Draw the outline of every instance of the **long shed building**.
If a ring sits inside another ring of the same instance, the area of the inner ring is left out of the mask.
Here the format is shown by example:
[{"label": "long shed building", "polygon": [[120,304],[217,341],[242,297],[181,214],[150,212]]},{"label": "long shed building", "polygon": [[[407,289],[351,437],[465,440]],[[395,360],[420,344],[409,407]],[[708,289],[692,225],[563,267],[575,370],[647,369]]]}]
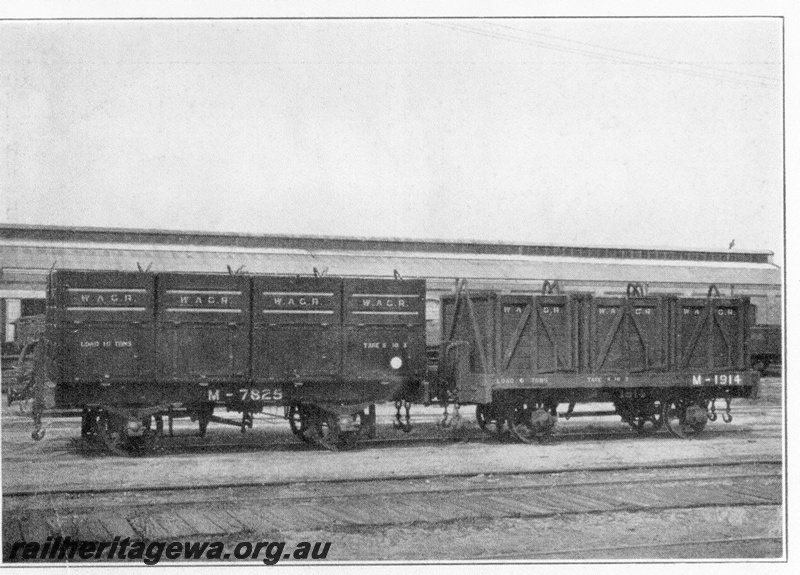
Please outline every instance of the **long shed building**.
[{"label": "long shed building", "polygon": [[20,316],[42,313],[49,269],[138,270],[220,273],[239,270],[254,274],[324,274],[340,276],[390,277],[396,272],[406,278],[426,278],[428,289],[427,314],[429,343],[436,343],[440,336],[438,296],[453,291],[457,278],[466,279],[471,289],[492,289],[510,293],[539,292],[545,280],[558,281],[562,291],[582,291],[605,295],[623,295],[629,283],[640,283],[647,294],[668,293],[687,296],[705,296],[713,283],[723,295],[748,295],[755,306],[757,324],[781,324],[781,269],[774,264],[772,251],[701,250],[541,245],[481,242],[239,234],[17,225],[0,225],[0,341],[10,344],[15,340],[14,323]]}]

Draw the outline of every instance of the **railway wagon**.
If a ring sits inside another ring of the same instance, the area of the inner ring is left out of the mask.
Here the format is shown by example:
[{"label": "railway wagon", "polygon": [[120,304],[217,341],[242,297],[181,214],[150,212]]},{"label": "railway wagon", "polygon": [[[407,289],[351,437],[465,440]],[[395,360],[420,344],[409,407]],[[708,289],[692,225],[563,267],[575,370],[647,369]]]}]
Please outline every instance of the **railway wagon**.
[{"label": "railway wagon", "polygon": [[[314,277],[57,271],[49,278],[46,337],[36,348],[39,379],[33,418],[40,433],[42,406],[83,409],[83,436],[101,438],[112,452],[163,432],[163,419],[184,415],[198,421],[202,435],[210,422],[252,427],[252,415],[267,406],[281,406],[295,435],[333,450],[374,429],[374,403],[396,401],[398,428],[409,430],[408,408],[412,402],[452,405],[475,404],[478,424],[489,433],[509,433],[523,442],[547,439],[560,415],[569,418],[578,402],[612,402],[615,413],[640,433],[665,427],[679,438],[698,432],[717,417],[719,399],[722,420],[730,422],[730,399],[756,395],[760,377],[749,368],[750,308],[748,298],[724,298],[711,286],[707,298],[645,297],[632,285],[626,297],[599,297],[583,293],[503,294],[491,291],[470,291],[462,281],[453,295],[442,297],[441,316],[444,335],[433,371],[425,341],[425,281],[419,280]],[[214,416],[218,407],[241,414],[241,422]],[[557,413],[558,404],[568,404],[567,413]],[[406,421],[401,420],[400,406],[406,406]]]},{"label": "railway wagon", "polygon": [[754,325],[751,329],[750,348],[751,364],[762,376],[766,375],[771,367],[775,370],[780,370],[782,363],[782,333],[780,325],[772,325],[765,324],[761,325]]},{"label": "railway wagon", "polygon": [[524,442],[547,439],[556,421],[558,404],[569,405],[564,417],[570,417],[577,402],[613,402],[616,414],[640,432],[665,427],[680,438],[701,431],[708,421],[717,419],[717,400],[725,401],[722,419],[730,422],[730,398],[753,396],[757,391],[759,375],[750,369],[748,353],[749,303],[747,298],[724,298],[712,287],[707,298],[643,297],[635,286],[629,286],[628,297],[598,297],[588,294],[505,295],[489,291],[471,292],[461,283],[454,295],[443,297],[441,312],[444,332],[435,394],[457,404],[474,404],[479,425],[490,433],[509,432]]},{"label": "railway wagon", "polygon": [[43,314],[21,317],[14,322],[15,328],[15,339],[13,346],[15,354],[2,357],[2,384],[3,392],[7,394],[7,400],[9,405],[16,401],[25,399],[31,386],[33,365],[32,360],[37,343],[44,333],[45,318]]},{"label": "railway wagon", "polygon": [[[111,451],[120,451],[163,432],[163,420],[185,415],[199,422],[201,435],[210,422],[252,427],[252,415],[267,406],[281,406],[296,435],[332,449],[374,426],[373,404],[392,400],[407,401],[417,398],[426,369],[424,281],[395,279],[347,279],[328,277],[213,275],[205,274],[98,272],[61,270],[51,273],[47,294],[47,323],[41,363],[44,367],[34,408],[35,438],[40,437],[42,408],[83,409],[82,435],[101,439]],[[216,417],[213,410],[219,407],[242,414],[241,421]]]}]

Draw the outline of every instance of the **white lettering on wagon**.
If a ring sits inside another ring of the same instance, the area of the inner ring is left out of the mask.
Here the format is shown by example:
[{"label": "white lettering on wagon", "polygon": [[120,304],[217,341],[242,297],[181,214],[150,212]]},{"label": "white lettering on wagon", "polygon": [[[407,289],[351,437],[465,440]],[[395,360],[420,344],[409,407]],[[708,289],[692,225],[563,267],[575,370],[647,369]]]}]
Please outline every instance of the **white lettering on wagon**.
[{"label": "white lettering on wagon", "polygon": [[524,383],[533,384],[548,384],[550,380],[546,377],[540,377],[516,378],[503,377],[495,379],[495,383],[501,385],[509,385],[526,384]]},{"label": "white lettering on wagon", "polygon": [[393,342],[389,343],[385,342],[362,342],[364,349],[385,349],[389,348],[396,349],[402,348],[405,349],[409,346],[407,342],[399,343],[401,342]]},{"label": "white lettering on wagon", "polygon": [[369,307],[378,308],[383,307],[390,308],[394,307],[401,308],[406,307],[406,303],[404,299],[395,299],[388,298],[384,299],[362,299],[361,301],[362,307]]},{"label": "white lettering on wagon", "polygon": [[131,340],[107,340],[103,341],[93,340],[84,340],[79,343],[81,348],[132,348],[133,344]]},{"label": "white lettering on wagon", "polygon": [[354,293],[350,295],[350,306],[357,309],[351,309],[350,313],[357,315],[395,315],[416,316],[420,316],[420,311],[409,311],[409,308],[414,308],[414,302],[420,302],[420,294],[393,293]]},{"label": "white lettering on wagon", "polygon": [[218,299],[214,296],[198,297],[200,296],[180,296],[179,300],[180,304],[193,305],[204,305],[206,304],[211,305],[215,304],[224,305],[229,305],[229,297],[222,296]]},{"label": "white lettering on wagon", "polygon": [[523,307],[519,306],[504,306],[503,309],[503,313],[507,313],[505,314],[511,313],[522,314],[523,312]]},{"label": "white lettering on wagon", "polygon": [[319,306],[320,304],[319,298],[315,297],[300,297],[296,299],[291,297],[286,299],[279,297],[273,297],[273,303],[277,306],[293,306],[297,305],[306,306]]},{"label": "white lettering on wagon", "polygon": [[116,294],[113,293],[109,294],[98,294],[93,296],[92,294],[81,294],[80,299],[81,303],[105,304],[110,303],[128,303],[133,301],[133,298],[131,294]]},{"label": "white lettering on wagon", "polygon": [[692,385],[698,386],[703,384],[708,385],[726,386],[735,385],[741,385],[744,383],[740,374],[719,374],[702,376],[702,374],[692,374]]}]

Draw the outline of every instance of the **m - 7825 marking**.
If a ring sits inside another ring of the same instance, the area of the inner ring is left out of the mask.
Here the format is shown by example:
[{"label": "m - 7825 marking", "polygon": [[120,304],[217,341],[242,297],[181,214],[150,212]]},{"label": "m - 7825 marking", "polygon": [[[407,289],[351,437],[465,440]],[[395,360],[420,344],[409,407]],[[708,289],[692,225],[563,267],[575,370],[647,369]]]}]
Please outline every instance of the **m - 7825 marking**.
[{"label": "m - 7825 marking", "polygon": [[[269,389],[263,389],[243,388],[238,390],[239,399],[244,402],[247,401],[280,401],[283,397],[281,388]],[[208,401],[221,401],[221,391],[218,389],[208,389]],[[234,395],[233,393],[226,393],[225,396],[230,397]]]}]

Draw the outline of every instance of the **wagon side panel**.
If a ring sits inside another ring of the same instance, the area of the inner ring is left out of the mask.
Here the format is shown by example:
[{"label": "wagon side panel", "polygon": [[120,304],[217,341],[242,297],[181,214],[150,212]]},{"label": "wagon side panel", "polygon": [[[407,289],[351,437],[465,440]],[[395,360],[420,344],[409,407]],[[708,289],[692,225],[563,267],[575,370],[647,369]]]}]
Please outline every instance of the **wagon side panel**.
[{"label": "wagon side panel", "polygon": [[158,380],[165,383],[193,383],[204,382],[225,383],[246,381],[249,376],[250,354],[250,281],[248,277],[217,275],[160,274],[157,281],[157,314],[156,331]]},{"label": "wagon side panel", "polygon": [[405,380],[421,380],[425,376],[427,365],[427,352],[425,334],[425,280],[399,280],[345,279],[343,296],[345,340],[343,367],[343,378],[349,381],[368,380],[372,381]]},{"label": "wagon side panel", "polygon": [[53,273],[50,286],[49,334],[52,347],[50,351],[57,386],[56,401],[59,406],[66,407],[90,403],[96,400],[98,387],[105,389],[144,383],[154,378],[154,284],[152,275],[139,273],[62,271]]},{"label": "wagon side panel", "polygon": [[342,280],[338,278],[263,277],[254,279],[253,336],[253,380],[258,383],[287,382],[309,380],[331,381],[340,374],[342,362],[342,314],[341,310]]},{"label": "wagon side panel", "polygon": [[667,304],[663,298],[620,298],[598,297],[592,299],[591,310],[590,347],[592,370],[598,373],[636,373],[668,370],[667,357],[668,348],[666,334],[667,326],[664,313]]}]

